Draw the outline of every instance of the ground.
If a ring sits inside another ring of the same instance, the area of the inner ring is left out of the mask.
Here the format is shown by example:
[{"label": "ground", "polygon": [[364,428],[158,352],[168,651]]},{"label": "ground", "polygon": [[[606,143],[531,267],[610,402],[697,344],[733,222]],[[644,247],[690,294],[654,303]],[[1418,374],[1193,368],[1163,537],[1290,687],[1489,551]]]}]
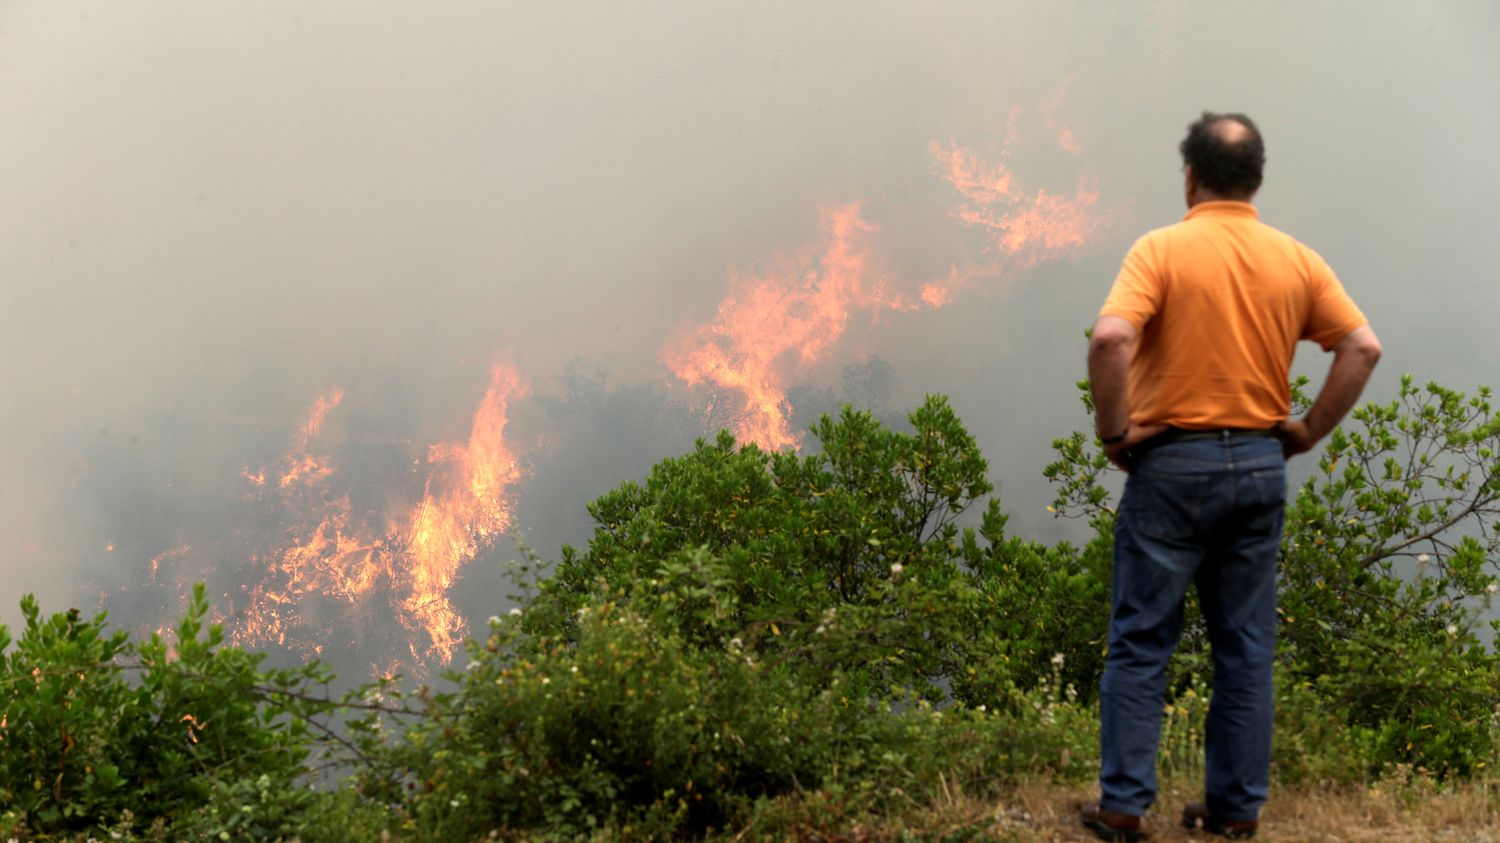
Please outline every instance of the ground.
[{"label": "ground", "polygon": [[[1451,789],[1421,778],[1405,783],[1388,783],[1364,789],[1303,787],[1275,789],[1264,811],[1257,840],[1320,843],[1363,843],[1369,841],[1500,843],[1500,781],[1463,783]],[[788,839],[819,841],[949,840],[1055,841],[1084,843],[1097,839],[1077,822],[1077,804],[1096,795],[1091,788],[1039,784],[1021,787],[1003,800],[984,800],[953,792],[943,802],[912,811],[891,825],[883,822],[851,828],[841,833],[809,829]],[[1196,841],[1210,843],[1223,838],[1181,828],[1177,819],[1183,803],[1197,798],[1197,787],[1168,785],[1145,823],[1150,841]],[[758,839],[753,829],[747,829],[738,839]]]}]

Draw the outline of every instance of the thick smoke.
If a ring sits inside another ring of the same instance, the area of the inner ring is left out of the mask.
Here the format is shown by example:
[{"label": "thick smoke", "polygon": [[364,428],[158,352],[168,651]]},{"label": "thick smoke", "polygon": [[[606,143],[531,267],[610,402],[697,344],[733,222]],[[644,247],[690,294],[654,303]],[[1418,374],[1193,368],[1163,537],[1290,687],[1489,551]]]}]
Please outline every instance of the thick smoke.
[{"label": "thick smoke", "polygon": [[[0,15],[0,206],[6,412],[0,419],[0,567],[10,588],[0,618],[13,622],[18,594],[36,590],[47,607],[103,605],[125,626],[151,629],[177,612],[179,591],[204,578],[231,625],[263,559],[284,544],[289,502],[257,497],[243,472],[277,463],[318,395],[337,387],[345,396],[321,435],[353,514],[380,521],[424,492],[434,443],[465,441],[495,364],[513,365],[532,385],[511,407],[504,434],[523,462],[509,525],[545,558],[587,537],[586,501],[737,418],[732,394],[713,396],[673,375],[663,349],[711,324],[733,283],[818,242],[821,209],[856,203],[872,227],[868,280],[923,306],[856,310],[826,354],[800,365],[778,362],[791,432],[847,399],[896,421],[927,392],[945,392],[983,444],[1017,530],[1057,538],[1041,473],[1052,437],[1084,424],[1072,383],[1082,375],[1082,337],[1131,238],[1181,215],[1177,136],[1201,108],[1250,112],[1266,133],[1270,158],[1261,215],[1322,251],[1373,320],[1388,350],[1373,392],[1384,395],[1402,370],[1462,387],[1494,379],[1500,346],[1488,340],[1500,241],[1482,233],[1499,184],[1483,142],[1499,129],[1500,17],[1491,4],[1385,4],[1355,17],[1331,6],[1220,7],[1183,2],[1112,8],[1091,4],[474,5],[262,4],[236,8],[165,2],[117,8],[67,2],[7,7]],[[1088,240],[1029,261],[1003,261],[978,204],[994,181],[955,185],[937,153],[960,149],[1048,197],[1098,196]],[[409,644],[409,629],[369,622],[400,597],[398,588],[350,615],[331,595],[309,596],[303,614],[352,670],[382,669]],[[451,590],[457,610],[472,622],[508,607],[504,564],[522,555],[503,538],[480,550]],[[928,282],[952,291],[945,307],[921,298]],[[1324,361],[1309,346],[1298,366],[1320,376]]]}]

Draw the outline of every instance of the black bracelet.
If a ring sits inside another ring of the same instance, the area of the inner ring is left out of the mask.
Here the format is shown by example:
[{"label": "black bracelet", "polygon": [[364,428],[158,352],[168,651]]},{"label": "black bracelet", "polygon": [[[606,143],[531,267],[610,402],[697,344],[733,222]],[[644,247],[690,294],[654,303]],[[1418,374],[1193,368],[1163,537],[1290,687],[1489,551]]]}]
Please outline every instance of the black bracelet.
[{"label": "black bracelet", "polygon": [[1105,445],[1110,445],[1117,444],[1125,440],[1130,428],[1128,424],[1124,431],[1117,435],[1112,437],[1101,437],[1100,442]]}]

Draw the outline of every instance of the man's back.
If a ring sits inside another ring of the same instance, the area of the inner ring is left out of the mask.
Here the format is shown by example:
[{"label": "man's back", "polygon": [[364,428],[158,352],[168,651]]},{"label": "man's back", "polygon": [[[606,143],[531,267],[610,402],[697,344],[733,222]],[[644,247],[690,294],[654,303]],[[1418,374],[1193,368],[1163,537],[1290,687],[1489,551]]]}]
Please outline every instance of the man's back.
[{"label": "man's back", "polygon": [[1183,221],[1148,233],[1135,244],[1101,313],[1127,318],[1142,334],[1130,371],[1131,422],[1140,425],[1164,424],[1189,429],[1235,428],[1262,429],[1272,427],[1288,416],[1290,399],[1287,378],[1297,340],[1314,340],[1325,348],[1366,321],[1321,256],[1289,236],[1258,221],[1254,205],[1237,201],[1209,201],[1193,206]]},{"label": "man's back", "polygon": [[[1205,727],[1205,801],[1184,808],[1183,823],[1238,837],[1253,836],[1268,789],[1274,699],[1272,677],[1277,623],[1276,568],[1286,496],[1285,459],[1309,449],[1351,409],[1380,354],[1379,342],[1324,260],[1293,238],[1259,222],[1251,200],[1260,186],[1265,156],[1258,130],[1246,116],[1203,114],[1181,145],[1187,218],[1140,238],[1127,256],[1091,336],[1088,364],[1100,441],[1109,460],[1129,473],[1116,515],[1108,651],[1100,688],[1101,736],[1100,801],[1081,810],[1082,823],[1106,841],[1140,839],[1141,817],[1156,798],[1155,762],[1169,658],[1181,634],[1184,595],[1195,586],[1212,645],[1214,690]],[[1294,347],[1300,339],[1315,340],[1335,355],[1328,377],[1303,419],[1289,419],[1288,375]]]}]

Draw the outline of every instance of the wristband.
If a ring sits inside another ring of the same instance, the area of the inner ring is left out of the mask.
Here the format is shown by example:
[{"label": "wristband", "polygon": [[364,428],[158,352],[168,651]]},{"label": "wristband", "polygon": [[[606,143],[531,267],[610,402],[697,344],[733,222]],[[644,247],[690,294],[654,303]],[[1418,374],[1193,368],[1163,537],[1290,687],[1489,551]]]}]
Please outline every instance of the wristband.
[{"label": "wristband", "polygon": [[1100,442],[1105,445],[1110,445],[1117,444],[1124,441],[1131,427],[1127,423],[1127,427],[1118,435],[1111,437],[1101,437]]}]

